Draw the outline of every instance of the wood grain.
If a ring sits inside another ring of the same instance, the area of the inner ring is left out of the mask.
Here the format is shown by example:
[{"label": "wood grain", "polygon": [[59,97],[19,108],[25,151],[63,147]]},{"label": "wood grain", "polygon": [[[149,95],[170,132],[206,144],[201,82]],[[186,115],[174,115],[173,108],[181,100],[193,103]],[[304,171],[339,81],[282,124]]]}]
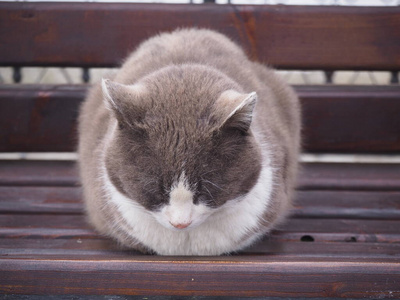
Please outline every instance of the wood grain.
[{"label": "wood grain", "polygon": [[[309,257],[328,258],[351,258],[372,259],[376,260],[381,259],[387,259],[400,258],[400,244],[371,242],[370,243],[360,242],[315,242],[288,241],[274,240],[265,238],[253,246],[239,252],[236,256],[263,256],[276,259],[281,258],[285,255],[288,259]],[[0,255],[7,255],[7,259],[14,258],[30,258],[37,257],[42,259],[52,257],[62,257],[70,259],[84,259],[90,257],[94,257],[106,259],[114,257],[123,259],[136,258],[140,256],[146,256],[137,252],[119,247],[116,243],[108,239],[98,237],[89,239],[71,238],[46,239],[44,243],[42,239],[26,238],[22,239],[8,238],[2,238],[0,241]]]},{"label": "wood grain", "polygon": [[305,191],[297,191],[294,203],[294,209],[291,217],[300,218],[336,218],[359,219],[400,219],[400,191],[356,191],[320,190],[309,190]]},{"label": "wood grain", "polygon": [[[400,38],[400,7],[354,7],[310,6],[189,5],[133,4],[75,3],[0,3],[0,44],[4,45],[0,50],[0,66],[25,66],[29,65],[105,67],[112,67],[120,64],[123,58],[142,41],[159,32],[172,30],[178,27],[190,27],[195,26],[216,29],[227,35],[244,47],[251,58],[268,63],[276,67],[287,69],[341,69],[400,70],[400,46],[397,42]],[[19,34],[8,34],[15,31]]]},{"label": "wood grain", "polygon": [[279,297],[318,297],[387,298],[400,296],[396,288],[400,279],[400,237],[399,200],[400,184],[398,176],[398,164],[305,164],[298,194],[297,207],[292,218],[254,246],[229,256],[211,257],[172,257],[150,256],[120,248],[110,240],[100,236],[88,226],[80,209],[80,189],[76,184],[77,180],[73,162],[56,161],[2,161],[0,168],[0,292],[7,294],[59,294],[100,295],[104,294],[141,295]]},{"label": "wood grain", "polygon": [[85,96],[86,88],[82,86],[41,86],[43,85],[29,86],[24,85],[22,86],[0,86],[0,151],[17,151],[21,152],[42,151],[50,152],[59,151],[75,151],[77,142],[76,125],[79,106]]},{"label": "wood grain", "polygon": [[[303,190],[342,190],[375,191],[400,191],[400,164],[388,164],[368,163],[364,164],[360,163],[356,164],[344,163],[304,163],[301,167],[301,172],[298,178],[298,189]],[[77,186],[79,181],[76,163],[73,161],[42,161],[26,160],[14,161],[0,160],[0,186],[73,186]]]},{"label": "wood grain", "polygon": [[59,214],[82,214],[83,212],[82,193],[80,188],[76,187],[40,187],[22,186],[14,187],[0,186],[0,213],[5,213],[9,214],[13,213],[22,214],[40,214],[44,213]]},{"label": "wood grain", "polygon": [[[354,190],[350,191],[346,190],[300,190],[296,192],[294,202],[294,208],[291,214],[291,218],[318,218],[323,219],[330,218],[335,219],[339,218],[354,219],[387,219],[389,220],[400,219],[400,191],[360,191]],[[54,186],[49,187],[39,186],[0,186],[0,214],[45,214],[60,215],[83,214],[82,192],[80,187]]]},{"label": "wood grain", "polygon": [[[400,118],[400,86],[334,86],[297,86],[296,90],[301,100],[303,111],[303,144],[305,152],[354,153],[398,153],[400,149]],[[35,85],[18,87],[0,86],[0,151],[75,151],[77,142],[76,131],[77,114],[81,103],[87,90],[87,86],[52,86]]]},{"label": "wood grain", "polygon": [[[303,218],[299,219],[293,218],[289,220],[271,232],[269,239],[276,241],[301,241],[304,236],[310,236],[314,241],[321,242],[363,242],[400,243],[400,220],[371,220],[338,218],[334,219],[324,219],[321,215],[321,218]],[[14,238],[59,239],[87,239],[98,238],[97,234],[91,229],[82,215],[61,215],[39,214],[28,215],[20,214],[6,214],[0,216],[0,238]]]},{"label": "wood grain", "polygon": [[[95,232],[88,224],[82,212],[81,191],[74,161],[0,161],[0,294],[71,295],[144,295],[256,297],[400,298],[400,164],[304,164],[300,174],[295,206],[291,217],[256,244],[238,253],[216,257],[168,257],[145,255],[125,249]],[[38,65],[71,66],[116,66],[127,53],[150,35],[179,26],[195,26],[219,29],[243,46],[251,58],[267,62],[279,68],[400,70],[400,8],[268,6],[126,4],[75,3],[0,3],[0,66]],[[301,99],[304,115],[304,148],[310,152],[396,153],[400,152],[400,87],[377,87],[311,86],[295,88]],[[4,87],[0,88],[0,151],[73,151],[76,146],[76,115],[88,86],[44,86]]]},{"label": "wood grain", "polygon": [[[303,297],[369,297],[374,298],[387,296],[399,297],[398,284],[400,277],[400,262],[392,260],[379,262],[358,260],[312,259],[286,259],[282,260],[270,258],[252,256],[249,262],[239,257],[229,258],[147,258],[113,259],[105,261],[98,260],[30,259],[9,260],[2,263],[2,279],[0,285],[0,291],[4,293],[69,294],[161,295],[202,296],[250,296]],[[353,280],[356,273],[358,280]],[[111,281],[110,278],[119,278]]]},{"label": "wood grain", "polygon": [[360,153],[387,152],[398,153],[400,149],[400,118],[400,86],[299,86],[296,90],[301,100],[303,117],[303,148],[309,152],[347,152]]},{"label": "wood grain", "polygon": [[392,191],[399,190],[400,176],[400,164],[358,163],[310,163],[304,165],[299,174],[298,183],[299,189],[304,190],[355,190],[364,191],[383,190]]},{"label": "wood grain", "polygon": [[71,161],[44,161],[26,160],[28,161],[20,160],[0,160],[0,186],[74,186],[78,184],[78,170],[75,162]]}]

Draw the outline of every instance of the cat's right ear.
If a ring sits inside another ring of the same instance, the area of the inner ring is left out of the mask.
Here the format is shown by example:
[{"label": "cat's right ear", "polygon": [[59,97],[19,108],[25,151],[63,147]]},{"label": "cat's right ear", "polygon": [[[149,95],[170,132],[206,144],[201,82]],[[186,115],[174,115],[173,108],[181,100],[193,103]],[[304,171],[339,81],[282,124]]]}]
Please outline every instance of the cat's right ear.
[{"label": "cat's right ear", "polygon": [[217,100],[214,105],[214,109],[211,115],[211,121],[218,130],[226,128],[238,130],[243,133],[247,133],[250,127],[252,121],[253,113],[254,108],[257,100],[257,94],[254,92],[247,94],[242,94],[236,91],[232,90],[228,90],[223,92]]},{"label": "cat's right ear", "polygon": [[113,112],[118,121],[122,123],[126,123],[132,127],[136,124],[140,123],[145,114],[145,110],[140,100],[143,93],[143,87],[137,84],[133,85],[126,85],[115,82],[108,79],[103,79],[101,84],[102,88],[103,98],[106,108]]}]

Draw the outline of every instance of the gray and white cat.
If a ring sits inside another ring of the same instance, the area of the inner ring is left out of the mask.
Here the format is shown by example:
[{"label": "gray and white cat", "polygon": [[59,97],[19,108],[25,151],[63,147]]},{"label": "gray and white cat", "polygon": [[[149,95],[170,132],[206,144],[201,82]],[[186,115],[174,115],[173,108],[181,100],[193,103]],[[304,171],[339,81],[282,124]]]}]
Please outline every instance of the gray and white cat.
[{"label": "gray and white cat", "polygon": [[99,232],[116,240],[122,245],[145,252],[167,255],[217,255],[240,250],[255,242],[274,226],[281,221],[290,207],[296,172],[299,148],[300,118],[299,102],[293,91],[269,69],[248,59],[239,47],[222,34],[208,30],[184,29],[156,36],[144,42],[128,58],[118,72],[93,87],[81,108],[79,123],[79,147],[80,167],[86,210],[91,223]]}]

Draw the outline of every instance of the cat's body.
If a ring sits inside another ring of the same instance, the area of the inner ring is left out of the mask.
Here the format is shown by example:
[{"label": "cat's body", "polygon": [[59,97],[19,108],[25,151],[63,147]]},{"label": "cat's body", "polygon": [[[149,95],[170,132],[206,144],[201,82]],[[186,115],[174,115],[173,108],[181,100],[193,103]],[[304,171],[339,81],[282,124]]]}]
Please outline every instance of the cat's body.
[{"label": "cat's body", "polygon": [[290,206],[296,171],[299,147],[300,115],[298,100],[291,89],[264,66],[249,61],[242,50],[224,36],[212,31],[192,29],[160,35],[146,41],[130,56],[118,72],[92,89],[81,109],[79,129],[79,145],[80,167],[86,208],[90,221],[98,231],[134,249],[168,255],[215,255],[240,250],[258,239],[282,219]]}]

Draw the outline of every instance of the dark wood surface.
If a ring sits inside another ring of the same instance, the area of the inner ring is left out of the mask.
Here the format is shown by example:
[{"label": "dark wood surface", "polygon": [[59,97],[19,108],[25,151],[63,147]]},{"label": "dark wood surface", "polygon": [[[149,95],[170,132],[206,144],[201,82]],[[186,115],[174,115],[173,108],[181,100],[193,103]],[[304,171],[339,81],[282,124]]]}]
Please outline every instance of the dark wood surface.
[{"label": "dark wood surface", "polygon": [[36,151],[73,151],[76,147],[76,125],[79,106],[85,96],[86,91],[86,87],[82,86],[48,86],[38,85],[34,86],[24,85],[10,86],[2,85],[0,89],[0,151],[19,151],[23,152]]},{"label": "dark wood surface", "polygon": [[110,240],[100,236],[87,225],[83,212],[80,187],[77,183],[76,169],[73,162],[61,161],[0,161],[0,293],[15,294],[171,295],[188,296],[324,297],[365,298],[399,298],[400,265],[400,164],[303,164],[294,209],[289,220],[274,230],[257,244],[236,254],[218,257],[167,257],[142,255],[134,251],[120,248]]},{"label": "dark wood surface", "polygon": [[[296,86],[296,90],[301,100],[303,111],[303,146],[305,152],[340,152],[367,153],[398,153],[400,149],[400,86]],[[63,86],[27,85],[29,86],[0,86],[0,151],[74,151],[76,147],[76,122],[79,106],[83,99],[87,90],[86,85]]]},{"label": "dark wood surface", "polygon": [[[298,189],[303,190],[326,191],[332,190],[353,191],[388,191],[390,192],[400,190],[400,164],[356,163],[304,163],[301,167],[298,182]],[[11,160],[0,160],[0,187],[21,187],[25,186],[34,187],[75,187],[79,185],[76,162],[70,161],[51,161],[19,160],[15,161]]]},{"label": "dark wood surface", "polygon": [[151,36],[162,31],[172,30],[178,27],[190,27],[194,26],[216,29],[226,34],[244,47],[251,58],[259,60],[280,68],[291,69],[357,69],[400,70],[400,44],[400,7],[340,7],[322,6],[318,7],[286,6],[193,5],[133,4],[76,3],[0,3],[0,65],[18,66],[34,65],[107,67],[119,65],[122,59],[142,41]]},{"label": "dark wood surface", "polygon": [[[298,218],[334,218],[345,217],[349,219],[364,219],[391,218],[395,219],[400,217],[400,205],[398,201],[400,198],[400,192],[396,191],[370,191],[348,190],[343,191],[321,190],[299,190],[296,195],[295,208],[293,215]],[[49,214],[78,214],[83,212],[81,201],[81,191],[80,187],[52,186],[0,186],[0,213]]]},{"label": "dark wood surface", "polygon": [[[0,294],[27,295],[157,295],[194,296],[291,297],[400,298],[400,164],[304,164],[300,175],[294,208],[288,221],[278,227],[257,244],[238,253],[217,257],[168,257],[144,255],[119,247],[110,240],[99,235],[86,223],[75,164],[68,161],[0,161]],[[73,3],[0,3],[0,66],[43,65],[101,67],[117,66],[128,52],[150,35],[179,26],[197,26],[219,29],[244,46],[251,58],[289,69],[347,69],[400,70],[400,8],[249,6]],[[304,114],[304,147],[306,151],[322,152],[400,153],[400,87],[375,87],[311,86],[295,88],[301,98]],[[87,86],[31,86],[19,88],[1,86],[0,91],[0,151],[72,151],[76,144],[76,118],[79,106],[86,92]]]}]

